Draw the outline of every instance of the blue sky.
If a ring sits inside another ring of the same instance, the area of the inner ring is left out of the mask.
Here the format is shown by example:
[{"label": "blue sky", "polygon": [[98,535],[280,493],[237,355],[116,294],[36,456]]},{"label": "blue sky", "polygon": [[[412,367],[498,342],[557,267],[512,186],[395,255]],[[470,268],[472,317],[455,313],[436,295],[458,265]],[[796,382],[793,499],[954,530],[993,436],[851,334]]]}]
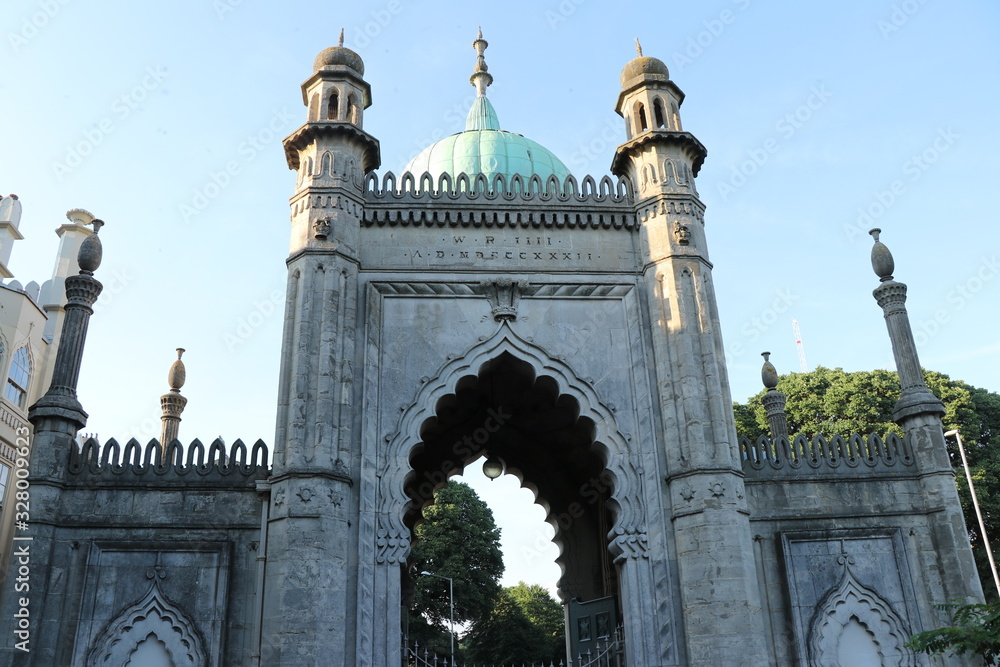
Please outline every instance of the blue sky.
[{"label": "blue sky", "polygon": [[10,267],[21,282],[49,277],[57,241],[53,232],[69,208],[84,207],[104,220],[105,261],[98,274],[106,290],[92,323],[79,393],[101,438],[158,435],[158,402],[176,346],[186,347],[188,405],[181,428],[182,438],[273,439],[290,196],[294,183],[279,142],[306,117],[298,85],[309,76],[314,56],[346,29],[346,43],[363,57],[374,100],[364,127],[381,141],[383,168],[397,170],[428,143],[461,129],[475,90],[469,84],[477,25],[491,45],[485,54],[496,83],[488,91],[503,126],[549,147],[577,176],[605,174],[625,131],[614,110],[620,70],[635,55],[634,39],[666,63],[687,98],[680,111],[684,124],[710,151],[699,177],[733,396],[740,401],[759,390],[760,351],[769,350],[780,373],[799,369],[790,320],[800,323],[808,364],[857,370],[891,366],[891,353],[880,310],[870,295],[878,281],[870,270],[868,228],[878,225],[897,262],[896,277],[911,288],[908,306],[924,366],[995,391],[1000,350],[1000,238],[995,213],[1000,6],[984,0],[849,0],[837,3],[770,3],[736,0],[695,3],[571,0],[493,4],[391,2],[267,3],[260,0],[210,0],[152,3],[11,0],[0,19],[1,192],[19,194],[25,211]]}]

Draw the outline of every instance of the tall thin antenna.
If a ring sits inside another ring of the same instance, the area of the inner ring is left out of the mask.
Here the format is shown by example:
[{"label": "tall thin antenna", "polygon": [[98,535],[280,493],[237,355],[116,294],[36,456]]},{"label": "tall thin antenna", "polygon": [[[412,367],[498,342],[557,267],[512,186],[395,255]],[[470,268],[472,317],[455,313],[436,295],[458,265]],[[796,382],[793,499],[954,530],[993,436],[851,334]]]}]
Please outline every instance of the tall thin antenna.
[{"label": "tall thin antenna", "polygon": [[808,367],[804,350],[800,328],[796,319],[792,319],[793,330],[799,359],[801,372],[805,373],[808,372]]}]

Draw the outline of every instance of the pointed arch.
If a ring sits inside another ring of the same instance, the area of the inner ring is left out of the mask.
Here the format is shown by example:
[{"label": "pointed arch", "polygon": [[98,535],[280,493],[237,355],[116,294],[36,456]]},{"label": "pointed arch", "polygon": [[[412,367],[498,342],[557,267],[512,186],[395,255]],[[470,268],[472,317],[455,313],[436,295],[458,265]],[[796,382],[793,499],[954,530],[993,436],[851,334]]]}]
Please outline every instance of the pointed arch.
[{"label": "pointed arch", "polygon": [[18,407],[26,408],[27,398],[30,387],[33,371],[32,357],[27,343],[23,343],[12,355],[7,380],[4,391],[4,396]]},{"label": "pointed arch", "polygon": [[848,557],[844,556],[844,572],[838,585],[831,590],[820,604],[812,625],[808,645],[810,663],[819,665],[838,664],[845,632],[851,629],[851,634],[858,635],[858,624],[868,633],[868,638],[880,657],[882,665],[909,667],[917,665],[913,652],[904,645],[911,633],[905,622],[879,594],[859,583],[851,571]]},{"label": "pointed arch", "polygon": [[680,120],[678,107],[676,103],[671,103],[671,113],[672,129],[676,131],[682,131],[681,122]]},{"label": "pointed arch", "polygon": [[645,108],[642,102],[636,102],[635,108],[636,126],[636,132],[646,132],[649,128]]},{"label": "pointed arch", "polygon": [[666,128],[666,118],[662,100],[658,97],[654,97],[654,122],[656,128]]},{"label": "pointed arch", "polygon": [[347,119],[352,124],[360,126],[361,124],[361,108],[358,103],[356,94],[352,92],[348,96],[348,108]]},{"label": "pointed arch", "polygon": [[333,89],[328,96],[327,107],[327,111],[326,120],[338,120],[339,118],[340,95],[338,90]]},{"label": "pointed arch", "polygon": [[155,581],[143,598],[123,611],[107,625],[95,641],[86,663],[88,667],[105,667],[109,665],[125,665],[142,642],[154,637],[161,642],[173,665],[177,667],[199,667],[210,663],[204,648],[204,642],[191,619],[159,590],[159,585]]},{"label": "pointed arch", "polygon": [[645,552],[646,530],[640,477],[629,450],[628,440],[618,429],[613,411],[601,401],[592,385],[577,376],[565,362],[549,357],[545,351],[517,335],[504,321],[491,337],[474,345],[465,354],[446,363],[434,379],[426,382],[418,391],[414,400],[400,418],[399,426],[378,462],[379,505],[376,509],[378,517],[376,531],[376,561],[380,563],[403,564],[409,552],[410,532],[403,517],[411,500],[404,489],[413,472],[410,463],[410,454],[422,441],[421,426],[434,416],[439,400],[454,392],[462,378],[477,375],[490,362],[505,354],[529,365],[537,378],[545,377],[555,382],[559,394],[575,399],[580,409],[579,416],[589,418],[594,424],[593,445],[604,459],[611,484],[609,503],[615,522],[608,536],[613,556]]}]

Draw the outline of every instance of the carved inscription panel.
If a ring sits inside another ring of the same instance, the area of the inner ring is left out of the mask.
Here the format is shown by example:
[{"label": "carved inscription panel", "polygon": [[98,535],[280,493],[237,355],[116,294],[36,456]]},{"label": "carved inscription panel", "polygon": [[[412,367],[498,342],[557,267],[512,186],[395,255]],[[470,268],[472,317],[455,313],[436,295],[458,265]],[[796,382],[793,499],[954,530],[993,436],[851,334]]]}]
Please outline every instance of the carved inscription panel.
[{"label": "carved inscription panel", "polygon": [[475,229],[393,228],[362,228],[361,258],[364,268],[435,268],[472,269],[487,272],[510,270],[555,271],[631,271],[635,269],[636,256],[633,233],[625,230],[490,228]]}]

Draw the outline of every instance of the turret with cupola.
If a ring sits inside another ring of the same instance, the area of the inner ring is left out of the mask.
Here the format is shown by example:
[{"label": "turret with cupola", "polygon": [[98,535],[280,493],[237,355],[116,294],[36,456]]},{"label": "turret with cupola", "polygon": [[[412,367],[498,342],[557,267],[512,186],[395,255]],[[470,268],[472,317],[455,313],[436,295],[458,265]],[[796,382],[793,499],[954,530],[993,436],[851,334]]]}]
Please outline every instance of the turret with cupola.
[{"label": "turret with cupola", "polygon": [[307,122],[283,140],[288,167],[297,171],[296,191],[291,200],[292,227],[290,249],[292,253],[310,246],[337,247],[339,251],[354,256],[357,248],[357,233],[362,201],[363,175],[380,166],[379,141],[363,130],[363,112],[371,103],[370,85],[363,79],[364,63],[359,55],[343,45],[343,29],[337,46],[325,49],[315,58],[312,75],[302,84],[302,99],[307,108]]}]

